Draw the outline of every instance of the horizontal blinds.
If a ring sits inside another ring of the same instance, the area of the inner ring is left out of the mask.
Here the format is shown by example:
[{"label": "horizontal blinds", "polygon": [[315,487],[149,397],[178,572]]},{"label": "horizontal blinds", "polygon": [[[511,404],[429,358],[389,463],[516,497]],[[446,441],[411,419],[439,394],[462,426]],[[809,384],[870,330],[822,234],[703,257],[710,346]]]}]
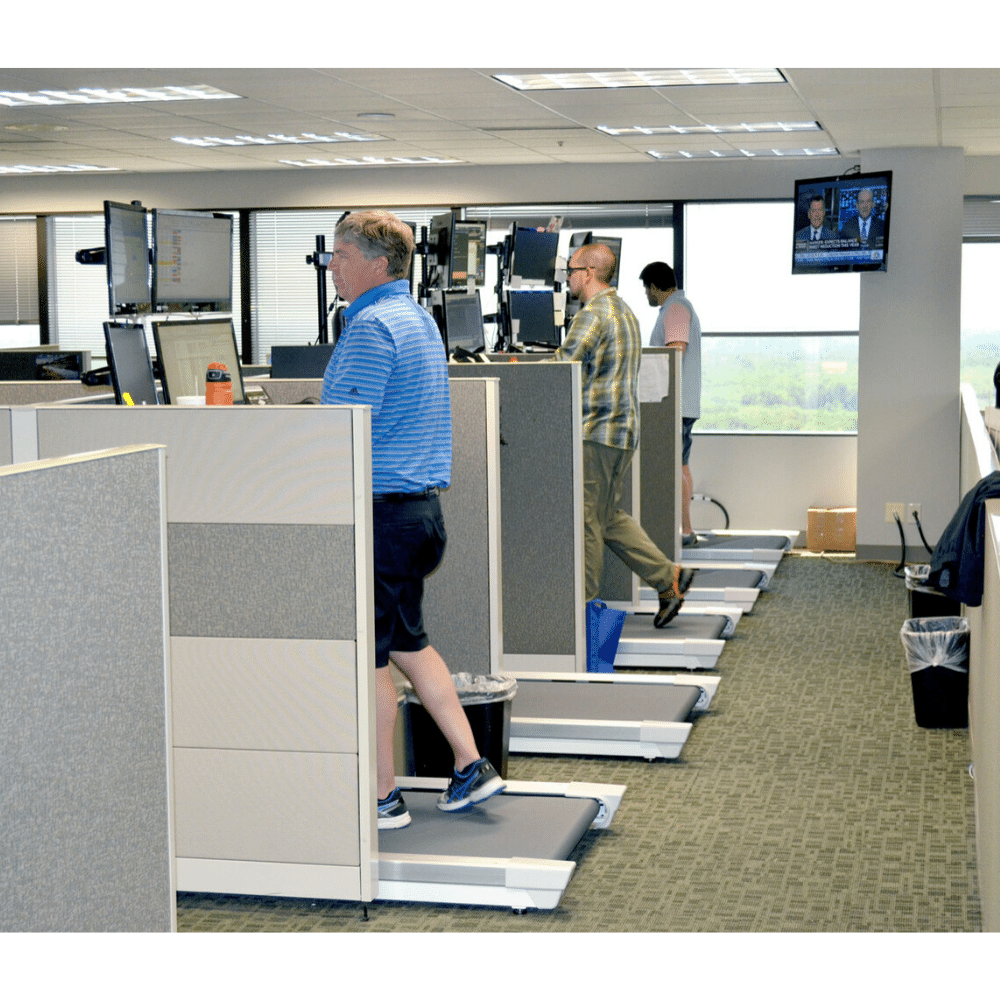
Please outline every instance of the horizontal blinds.
[{"label": "horizontal blinds", "polygon": [[984,240],[989,241],[1000,240],[1000,200],[992,198],[965,198],[963,204],[963,238],[970,241]]},{"label": "horizontal blinds", "polygon": [[0,324],[39,324],[37,235],[35,218],[6,217],[0,219],[0,270]]},{"label": "horizontal blinds", "polygon": [[486,221],[491,228],[506,228],[516,222],[519,226],[534,228],[547,226],[552,218],[562,219],[561,230],[585,230],[603,227],[626,228],[669,228],[673,223],[673,207],[671,202],[652,203],[533,205],[475,206],[465,209],[465,216],[471,220]]},{"label": "horizontal blinds", "polygon": [[[327,253],[333,250],[333,232],[343,213],[343,209],[260,211],[251,213],[251,297],[253,312],[253,364],[267,364],[272,345],[300,345],[317,343],[320,333],[319,302],[316,268],[305,259],[316,252],[316,235],[324,235]],[[391,208],[394,213],[415,227],[417,240],[421,238],[422,229],[439,210],[403,208]],[[334,304],[335,290],[329,275],[324,273],[328,309]],[[419,281],[421,264],[419,258],[414,261],[415,281]]]}]

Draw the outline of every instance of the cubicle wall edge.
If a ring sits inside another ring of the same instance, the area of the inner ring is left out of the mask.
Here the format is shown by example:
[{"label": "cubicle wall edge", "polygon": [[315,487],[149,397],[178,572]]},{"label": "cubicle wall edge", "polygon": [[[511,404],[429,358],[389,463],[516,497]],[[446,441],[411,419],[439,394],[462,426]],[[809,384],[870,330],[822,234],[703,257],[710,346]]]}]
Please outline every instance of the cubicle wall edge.
[{"label": "cubicle wall edge", "polygon": [[[4,779],[0,786],[0,884],[0,932],[160,932],[176,930],[170,730],[169,651],[167,632],[164,448],[150,444],[8,465],[0,471],[7,546],[0,567],[6,625],[0,660],[0,700],[6,717],[0,731],[0,759],[4,759]],[[84,525],[93,530],[63,532],[54,545],[50,519],[38,515],[55,499],[63,524]]]}]

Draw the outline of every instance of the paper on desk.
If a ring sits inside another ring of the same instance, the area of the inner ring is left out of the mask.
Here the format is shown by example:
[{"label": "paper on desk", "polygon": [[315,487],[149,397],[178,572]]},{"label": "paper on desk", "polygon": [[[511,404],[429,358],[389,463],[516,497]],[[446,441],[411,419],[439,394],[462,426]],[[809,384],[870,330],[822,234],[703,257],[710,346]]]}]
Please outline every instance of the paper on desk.
[{"label": "paper on desk", "polygon": [[639,376],[639,396],[640,402],[659,402],[670,395],[670,354],[645,354],[642,359]]}]

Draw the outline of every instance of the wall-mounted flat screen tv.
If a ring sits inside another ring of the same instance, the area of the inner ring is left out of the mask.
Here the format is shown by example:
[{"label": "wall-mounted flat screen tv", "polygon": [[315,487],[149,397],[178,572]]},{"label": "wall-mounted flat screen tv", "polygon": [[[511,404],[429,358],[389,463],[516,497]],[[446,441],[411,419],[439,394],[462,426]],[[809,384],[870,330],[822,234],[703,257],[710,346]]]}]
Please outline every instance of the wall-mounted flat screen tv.
[{"label": "wall-mounted flat screen tv", "polygon": [[795,212],[792,267],[792,274],[808,274],[886,270],[889,250],[892,176],[891,170],[798,180],[795,184]]}]

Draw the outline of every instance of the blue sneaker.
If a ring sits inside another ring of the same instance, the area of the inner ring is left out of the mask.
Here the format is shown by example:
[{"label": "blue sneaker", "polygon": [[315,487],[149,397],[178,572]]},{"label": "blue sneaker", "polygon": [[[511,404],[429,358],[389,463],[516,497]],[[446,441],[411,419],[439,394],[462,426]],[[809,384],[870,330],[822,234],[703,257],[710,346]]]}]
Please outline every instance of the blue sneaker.
[{"label": "blue sneaker", "polygon": [[398,829],[408,826],[412,820],[399,789],[395,788],[385,799],[379,799],[377,805],[377,825],[379,830],[387,830]]},{"label": "blue sneaker", "polygon": [[455,771],[447,788],[437,800],[437,809],[447,812],[461,810],[503,791],[506,787],[506,783],[498,774],[487,758],[481,758],[462,772]]}]

